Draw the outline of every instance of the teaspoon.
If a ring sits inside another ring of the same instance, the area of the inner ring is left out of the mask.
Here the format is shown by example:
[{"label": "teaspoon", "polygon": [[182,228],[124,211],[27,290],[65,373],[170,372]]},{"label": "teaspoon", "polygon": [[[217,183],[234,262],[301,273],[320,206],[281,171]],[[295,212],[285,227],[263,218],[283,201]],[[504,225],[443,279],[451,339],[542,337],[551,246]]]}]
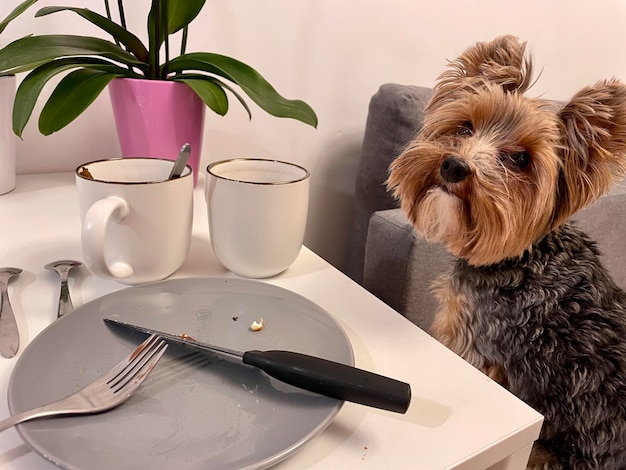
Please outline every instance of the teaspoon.
[{"label": "teaspoon", "polygon": [[9,280],[13,277],[21,273],[23,269],[6,267],[0,269],[0,290],[1,294],[0,299],[0,354],[7,358],[13,358],[19,349],[20,342],[19,333],[13,311],[9,300],[7,288]]},{"label": "teaspoon", "polygon": [[70,260],[60,260],[58,261],[52,262],[45,265],[44,268],[55,271],[58,273],[61,279],[61,286],[58,307],[58,312],[57,319],[73,310],[73,306],[69,291],[68,282],[68,275],[70,270],[74,267],[79,267],[82,263],[78,261]]},{"label": "teaspoon", "polygon": [[186,142],[181,148],[168,178],[168,180],[179,178],[184,170],[190,155],[191,149],[190,145]]}]

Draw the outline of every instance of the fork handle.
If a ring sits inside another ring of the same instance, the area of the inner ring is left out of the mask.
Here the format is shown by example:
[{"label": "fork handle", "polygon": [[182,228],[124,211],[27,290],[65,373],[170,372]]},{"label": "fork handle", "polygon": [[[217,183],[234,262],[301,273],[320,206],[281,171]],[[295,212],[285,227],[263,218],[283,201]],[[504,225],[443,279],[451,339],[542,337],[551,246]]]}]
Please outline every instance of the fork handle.
[{"label": "fork handle", "polygon": [[93,413],[93,410],[79,410],[69,405],[72,403],[67,401],[72,397],[66,397],[66,398],[41,406],[24,411],[10,416],[0,422],[0,432],[1,432],[17,424],[35,419],[56,416],[84,414]]},{"label": "fork handle", "polygon": [[73,311],[73,306],[69,290],[67,276],[66,272],[65,275],[61,280],[61,286],[59,300],[58,309],[58,313],[57,317],[59,318]]},{"label": "fork handle", "polygon": [[11,427],[17,424],[34,419],[49,416],[57,415],[59,413],[52,410],[47,410],[43,407],[40,407],[12,415],[5,419],[0,422],[0,433]]},{"label": "fork handle", "polygon": [[19,348],[20,342],[19,333],[15,317],[9,299],[6,285],[2,285],[0,289],[0,354],[7,358],[11,358],[15,356]]}]

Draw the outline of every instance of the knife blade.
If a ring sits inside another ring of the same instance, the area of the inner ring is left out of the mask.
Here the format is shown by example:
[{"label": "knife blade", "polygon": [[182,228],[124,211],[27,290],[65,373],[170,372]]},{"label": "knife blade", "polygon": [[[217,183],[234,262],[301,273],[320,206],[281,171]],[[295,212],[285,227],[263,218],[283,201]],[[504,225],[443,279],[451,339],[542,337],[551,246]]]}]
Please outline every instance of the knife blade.
[{"label": "knife blade", "polygon": [[267,374],[282,382],[330,397],[398,413],[405,413],[410,405],[411,397],[410,384],[341,363],[292,351],[276,350],[261,351],[253,350],[243,352],[200,342],[185,334],[175,335],[111,318],[104,318],[107,323],[147,334],[156,334],[167,341],[234,359],[262,370]]}]

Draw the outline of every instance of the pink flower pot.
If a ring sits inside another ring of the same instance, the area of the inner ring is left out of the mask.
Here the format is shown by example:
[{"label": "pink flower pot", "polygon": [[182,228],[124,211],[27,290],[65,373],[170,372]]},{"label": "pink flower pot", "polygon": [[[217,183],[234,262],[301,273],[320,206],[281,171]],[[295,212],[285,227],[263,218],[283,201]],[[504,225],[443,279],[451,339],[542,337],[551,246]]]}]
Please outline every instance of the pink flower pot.
[{"label": "pink flower pot", "polygon": [[205,105],[192,89],[183,83],[170,81],[122,78],[117,78],[110,82],[109,91],[120,145],[123,157],[157,157],[175,160],[182,145],[189,142],[191,149],[189,164],[193,170],[194,186],[197,182],[199,169],[204,121]]}]

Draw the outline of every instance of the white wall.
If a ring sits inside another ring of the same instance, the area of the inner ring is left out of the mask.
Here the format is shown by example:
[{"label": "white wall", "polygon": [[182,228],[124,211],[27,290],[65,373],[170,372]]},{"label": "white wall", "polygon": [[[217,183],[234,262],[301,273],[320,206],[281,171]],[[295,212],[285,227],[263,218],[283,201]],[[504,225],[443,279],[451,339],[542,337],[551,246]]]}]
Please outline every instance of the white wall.
[{"label": "white wall", "polygon": [[[306,244],[335,265],[341,266],[347,249],[347,235],[352,215],[353,189],[369,99],[381,83],[390,82],[431,86],[448,59],[453,59],[471,43],[509,32],[528,41],[534,53],[537,72],[543,68],[542,76],[530,93],[554,99],[565,99],[583,85],[614,76],[626,80],[626,1],[622,0],[472,0],[208,0],[200,18],[192,24],[188,51],[215,52],[230,55],[256,68],[286,97],[304,99],[317,111],[320,123],[317,130],[295,121],[272,118],[253,106],[252,122],[235,101],[227,117],[207,114],[202,165],[214,160],[237,156],[271,157],[296,162],[310,169],[312,176],[312,196]],[[18,148],[18,173],[73,170],[78,164],[89,159],[120,155],[110,107],[106,92],[74,124],[47,138],[36,131],[36,118],[31,121]],[[98,30],[70,13],[59,13],[48,17],[33,19],[34,10],[47,5],[83,6],[103,13],[103,0],[40,0],[31,11],[11,25],[0,38],[0,46],[24,34],[63,33],[98,35]],[[126,2],[129,28],[145,39],[145,19],[149,0],[131,0]],[[17,0],[1,0],[0,17],[4,16],[17,4]]]}]

